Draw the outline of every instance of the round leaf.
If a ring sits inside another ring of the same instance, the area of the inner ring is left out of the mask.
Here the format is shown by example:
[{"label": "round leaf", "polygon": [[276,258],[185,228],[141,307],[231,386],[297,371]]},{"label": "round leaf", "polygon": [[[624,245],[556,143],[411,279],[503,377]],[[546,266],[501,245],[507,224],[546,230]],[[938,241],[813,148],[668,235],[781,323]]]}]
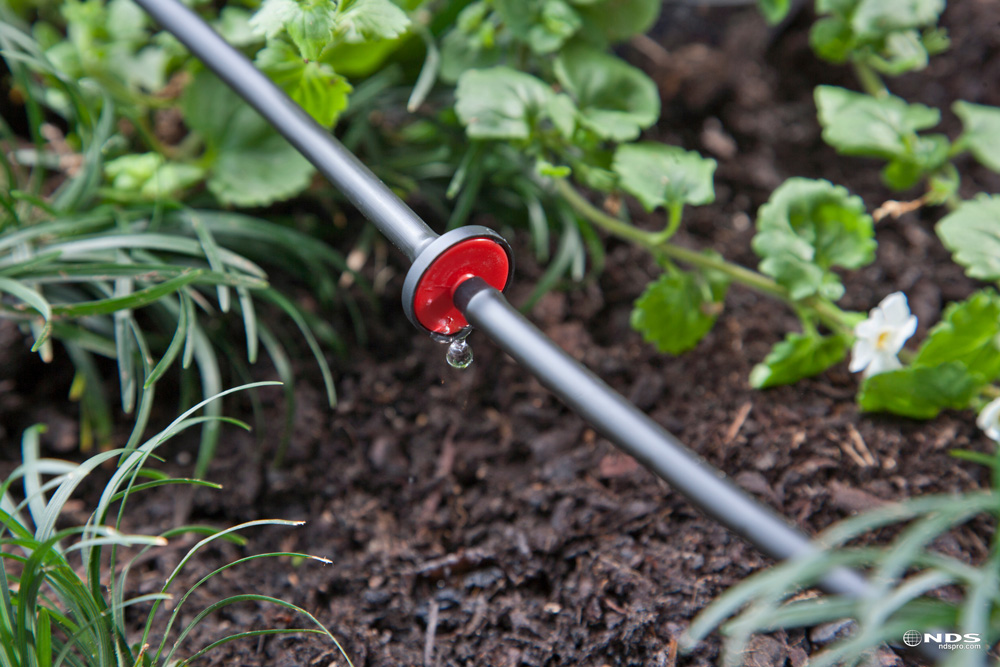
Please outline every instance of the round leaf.
[{"label": "round leaf", "polygon": [[644,340],[655,345],[659,351],[677,355],[691,349],[710,331],[720,311],[729,284],[722,281],[710,281],[701,276],[690,273],[678,272],[663,275],[657,280],[649,284],[644,292],[635,303],[631,318],[631,326],[643,335]]},{"label": "round leaf", "polygon": [[620,146],[614,155],[613,169],[619,177],[622,189],[636,197],[649,212],[659,206],[669,207],[680,204],[704,205],[714,201],[713,175],[716,167],[715,160],[704,158],[695,152],[685,150],[675,146],[647,142]]},{"label": "round leaf", "polygon": [[976,199],[965,202],[939,222],[936,228],[937,233],[942,242],[953,254],[954,261],[966,268],[966,273],[971,277],[988,281],[1000,280],[1000,196],[989,196],[983,195]]},{"label": "round leaf", "polygon": [[601,138],[617,141],[627,141],[637,138],[641,130],[652,125],[659,118],[660,104],[658,91],[654,82],[640,70],[611,55],[585,45],[574,45],[563,49],[555,63],[555,74],[560,84],[575,100],[581,112],[580,122]]},{"label": "round leaf", "polygon": [[456,113],[465,126],[469,137],[481,139],[525,139],[530,136],[534,118],[549,102],[553,94],[550,88],[537,78],[507,67],[497,67],[489,69],[466,71],[459,79],[456,91]]},{"label": "round leaf", "polygon": [[872,220],[866,212],[863,201],[843,188],[822,180],[792,178],[780,186],[773,194],[769,202],[761,207],[757,219],[758,232],[752,242],[753,249],[762,259],[760,270],[788,288],[793,299],[801,299],[818,293],[830,299],[839,298],[844,291],[839,279],[830,267],[858,268],[872,262],[876,245]]}]

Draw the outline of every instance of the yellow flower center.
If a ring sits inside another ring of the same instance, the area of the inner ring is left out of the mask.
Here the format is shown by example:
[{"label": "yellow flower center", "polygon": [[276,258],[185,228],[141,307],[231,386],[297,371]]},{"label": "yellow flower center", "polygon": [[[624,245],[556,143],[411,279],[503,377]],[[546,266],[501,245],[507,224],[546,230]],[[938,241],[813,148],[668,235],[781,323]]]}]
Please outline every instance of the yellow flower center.
[{"label": "yellow flower center", "polygon": [[879,349],[884,349],[889,344],[891,337],[891,331],[882,331],[878,336],[876,340],[876,347]]}]

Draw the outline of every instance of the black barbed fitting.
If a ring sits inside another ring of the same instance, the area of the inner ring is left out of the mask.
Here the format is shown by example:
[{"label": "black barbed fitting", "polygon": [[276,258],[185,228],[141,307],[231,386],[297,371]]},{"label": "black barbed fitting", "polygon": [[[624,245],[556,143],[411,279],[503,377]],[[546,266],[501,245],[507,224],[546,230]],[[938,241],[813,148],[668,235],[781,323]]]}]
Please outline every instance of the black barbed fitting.
[{"label": "black barbed fitting", "polygon": [[439,342],[449,342],[463,338],[470,332],[471,326],[454,302],[454,293],[461,284],[472,278],[479,278],[502,293],[510,285],[514,269],[513,253],[505,239],[496,232],[486,227],[473,225],[459,228],[445,233],[424,247],[414,260],[405,277],[402,294],[404,312],[412,324]]}]

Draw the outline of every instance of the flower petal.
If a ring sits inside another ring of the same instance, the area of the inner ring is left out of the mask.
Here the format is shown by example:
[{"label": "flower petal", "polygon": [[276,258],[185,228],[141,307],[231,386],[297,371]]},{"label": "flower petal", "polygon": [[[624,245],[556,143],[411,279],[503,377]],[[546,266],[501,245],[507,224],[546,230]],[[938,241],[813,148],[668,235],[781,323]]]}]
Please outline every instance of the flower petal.
[{"label": "flower petal", "polygon": [[903,337],[903,342],[904,342],[914,335],[917,328],[918,322],[916,316],[911,315],[906,321],[906,322],[899,327],[899,332]]},{"label": "flower petal", "polygon": [[879,307],[884,315],[886,324],[893,327],[898,327],[905,323],[911,315],[908,305],[906,296],[901,292],[894,292],[880,302]]},{"label": "flower petal", "polygon": [[851,356],[849,367],[850,372],[857,372],[862,370],[870,364],[875,356],[875,348],[870,340],[862,338],[857,340],[852,347]]},{"label": "flower petal", "polygon": [[854,331],[855,335],[860,338],[865,338],[875,340],[878,336],[879,332],[882,327],[880,323],[875,322],[873,319],[866,319],[855,326]]},{"label": "flower petal", "polygon": [[884,352],[894,354],[898,354],[903,347],[905,343],[914,333],[917,325],[915,316],[911,316],[909,320],[899,327],[885,330],[889,335],[887,339],[882,346]]},{"label": "flower petal", "polygon": [[879,352],[874,355],[871,363],[867,367],[862,377],[867,378],[885,372],[900,369],[902,365],[894,354],[888,354]]},{"label": "flower petal", "polygon": [[977,426],[985,432],[990,439],[1000,440],[1000,397],[992,401],[981,410],[976,421]]}]

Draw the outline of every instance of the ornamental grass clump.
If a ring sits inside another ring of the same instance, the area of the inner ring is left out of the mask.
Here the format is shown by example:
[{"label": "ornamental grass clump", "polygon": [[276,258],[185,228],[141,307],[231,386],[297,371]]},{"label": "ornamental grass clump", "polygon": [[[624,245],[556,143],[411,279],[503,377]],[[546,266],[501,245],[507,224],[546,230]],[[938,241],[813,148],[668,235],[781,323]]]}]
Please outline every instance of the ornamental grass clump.
[{"label": "ornamental grass clump", "polygon": [[[219,539],[245,544],[246,540],[237,534],[256,526],[274,525],[295,526],[303,522],[279,520],[250,521],[224,530],[200,525],[179,526],[158,535],[130,534],[121,532],[127,503],[136,494],[167,485],[183,484],[222,489],[219,485],[196,479],[173,478],[146,466],[160,446],[186,429],[213,420],[245,426],[231,419],[196,415],[206,404],[227,394],[275,383],[257,383],[225,391],[183,413],[162,431],[136,447],[105,451],[78,463],[40,457],[39,435],[44,428],[36,425],[25,432],[22,441],[22,463],[0,485],[0,665],[15,667],[182,665],[223,644],[243,638],[265,635],[305,633],[322,635],[335,644],[349,665],[349,660],[334,637],[308,611],[283,600],[255,593],[239,594],[216,601],[182,624],[181,612],[192,592],[225,570],[265,558],[292,557],[331,563],[326,558],[292,553],[269,553],[248,556],[220,567],[182,592],[176,590],[179,576],[204,547]],[[275,604],[303,615],[312,628],[244,630],[219,639],[204,647],[189,647],[184,640],[206,616],[226,606],[243,602]],[[192,534],[205,535],[166,577],[158,592],[128,598],[129,570],[141,556],[175,538]],[[115,460],[119,462],[86,525],[66,528],[57,527],[70,497],[89,474]],[[161,604],[171,599],[173,606],[169,613],[156,614]],[[145,614],[145,621],[136,620],[135,613]]]},{"label": "ornamental grass clump", "polygon": [[[902,645],[906,632],[941,634],[942,627],[964,639],[943,663],[951,666],[984,664],[985,653],[1000,639],[1000,543],[995,528],[1000,511],[1000,499],[995,491],[952,495],[934,495],[893,503],[835,524],[814,538],[821,550],[812,555],[787,561],[750,577],[718,597],[693,622],[683,640],[689,648],[717,627],[723,632],[725,665],[740,665],[752,634],[813,626],[845,619],[853,620],[852,631],[809,658],[810,666],[853,665],[870,658],[882,644]],[[932,551],[930,544],[950,530],[977,518],[987,518],[993,529],[988,558],[978,566]],[[844,566],[867,570],[873,593],[861,599],[820,594],[813,588],[827,572]],[[888,546],[852,546],[848,543],[874,530],[894,526],[902,527],[897,536]],[[947,586],[954,592],[947,598],[935,593]],[[995,469],[999,459],[992,458]]]},{"label": "ornamental grass clump", "polygon": [[[219,81],[190,75],[193,63],[159,38],[142,11],[128,0],[105,2],[0,4],[0,51],[25,117],[0,121],[0,318],[16,322],[35,351],[48,363],[64,352],[77,370],[69,395],[81,405],[80,449],[110,448],[115,406],[141,421],[151,408],[154,385],[168,372],[179,373],[185,395],[215,396],[227,382],[226,373],[245,378],[262,349],[282,378],[289,415],[277,460],[288,440],[296,400],[290,360],[295,338],[303,340],[322,372],[328,404],[337,401],[325,350],[343,350],[343,335],[269,280],[269,271],[302,283],[322,306],[342,305],[349,313],[359,340],[366,336],[354,296],[340,285],[341,276],[368,290],[340,252],[288,223],[214,208],[206,188],[224,204],[267,205],[298,192],[308,184],[313,168]],[[167,109],[187,113],[188,134],[169,145],[152,130],[151,121]],[[218,422],[205,422],[195,475],[204,475],[216,449]],[[244,352],[230,342],[226,324],[234,319],[242,330]],[[190,81],[181,92],[165,93],[171,76]],[[115,379],[108,382],[100,358],[115,360]],[[267,165],[259,183],[246,170],[249,165]],[[205,409],[220,415],[221,403],[213,401]],[[282,189],[293,178],[294,192]],[[287,317],[268,317],[275,310]]]}]

